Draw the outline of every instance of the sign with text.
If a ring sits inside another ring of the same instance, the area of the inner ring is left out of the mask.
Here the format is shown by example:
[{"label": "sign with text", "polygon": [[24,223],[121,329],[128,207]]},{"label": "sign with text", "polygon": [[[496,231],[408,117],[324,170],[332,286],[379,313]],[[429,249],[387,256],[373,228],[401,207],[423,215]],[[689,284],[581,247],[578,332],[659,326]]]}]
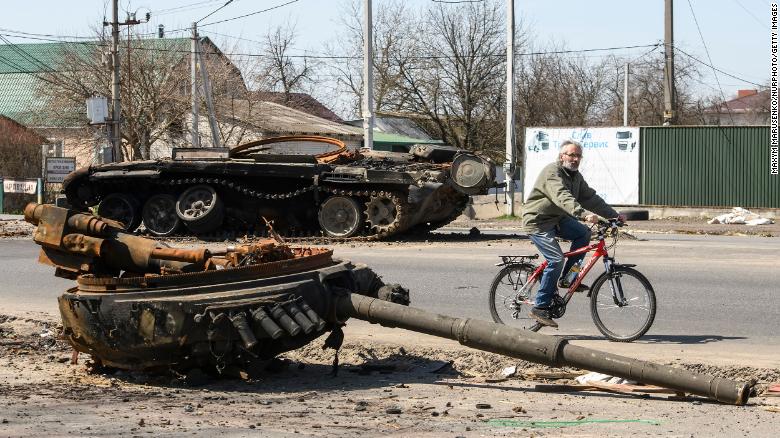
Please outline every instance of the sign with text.
[{"label": "sign with text", "polygon": [[67,174],[75,170],[76,166],[76,159],[73,157],[46,157],[46,182],[51,183],[62,183]]},{"label": "sign with text", "polygon": [[579,169],[588,185],[592,188],[609,204],[624,205],[639,204],[639,128],[623,127],[600,128],[526,128],[525,134],[526,169],[524,181],[525,195],[527,199],[543,167],[557,160],[560,146],[567,139],[573,140],[583,145],[583,158]]},{"label": "sign with text", "polygon": [[3,191],[6,193],[12,193],[35,194],[37,193],[37,179],[9,179],[5,178],[3,181]]}]

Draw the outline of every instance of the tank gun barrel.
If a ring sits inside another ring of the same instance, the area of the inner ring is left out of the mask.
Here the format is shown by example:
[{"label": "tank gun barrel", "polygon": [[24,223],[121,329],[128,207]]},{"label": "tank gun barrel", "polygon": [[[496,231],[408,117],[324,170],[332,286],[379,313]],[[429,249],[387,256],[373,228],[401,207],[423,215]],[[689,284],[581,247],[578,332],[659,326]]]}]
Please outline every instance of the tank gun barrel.
[{"label": "tank gun barrel", "polygon": [[351,294],[342,298],[338,303],[337,313],[342,320],[351,317],[390,327],[396,327],[454,340],[465,346],[555,367],[570,366],[603,373],[706,397],[730,404],[743,405],[747,402],[750,392],[750,385],[723,378],[694,373],[680,369],[573,345],[561,338],[518,329],[499,324],[468,318],[456,318],[355,294]]}]

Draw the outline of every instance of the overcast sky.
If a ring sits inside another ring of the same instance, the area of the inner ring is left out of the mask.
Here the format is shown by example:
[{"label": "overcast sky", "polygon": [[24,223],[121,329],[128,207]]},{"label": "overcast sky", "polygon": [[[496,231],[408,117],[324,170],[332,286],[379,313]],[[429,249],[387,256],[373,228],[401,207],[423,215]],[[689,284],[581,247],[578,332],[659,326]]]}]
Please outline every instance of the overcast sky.
[{"label": "overcast sky", "polygon": [[[752,83],[765,84],[769,80],[770,2],[761,0],[676,0],[675,5],[675,38],[677,47],[707,62],[705,43],[714,66],[744,81],[718,73],[721,86],[728,99],[739,89],[756,88]],[[524,21],[540,45],[554,41],[570,49],[582,49],[651,44],[663,41],[664,0],[515,0],[516,18]],[[231,39],[223,35],[258,40],[269,27],[291,21],[296,22],[299,36],[297,49],[321,54],[325,42],[334,40],[338,33],[339,19],[345,0],[298,0],[286,5],[291,0],[236,0],[204,20],[204,24],[279,6],[270,11],[201,28],[203,34],[211,36],[218,44],[227,45]],[[63,36],[90,36],[92,28],[102,22],[105,10],[110,17],[109,3],[103,0],[2,0],[3,12],[0,16],[0,34],[11,35],[8,30]],[[141,26],[144,31],[155,32],[158,24],[164,24],[168,31],[182,29],[224,4],[226,0],[120,0],[120,10],[138,11],[139,17],[151,9],[152,15],[151,23]],[[705,93],[719,93],[715,76],[710,68],[701,66],[705,76],[700,86]],[[617,50],[610,53],[640,57],[648,49]],[[407,0],[411,6],[425,5],[431,0]],[[10,40],[19,43],[36,41],[15,37]],[[242,50],[251,50],[251,42],[243,41]],[[167,36],[185,36],[185,32],[169,32]],[[698,33],[691,7],[697,19],[702,35]],[[374,9],[387,0],[374,0]],[[606,51],[588,56],[603,56]]]}]

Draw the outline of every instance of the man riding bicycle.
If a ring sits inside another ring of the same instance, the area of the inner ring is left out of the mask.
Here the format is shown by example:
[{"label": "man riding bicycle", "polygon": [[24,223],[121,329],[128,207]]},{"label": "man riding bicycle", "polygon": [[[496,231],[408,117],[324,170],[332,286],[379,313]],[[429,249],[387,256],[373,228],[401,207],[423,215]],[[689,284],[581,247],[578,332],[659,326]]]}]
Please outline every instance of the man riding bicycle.
[{"label": "man riding bicycle", "polygon": [[[572,256],[563,264],[564,255],[556,239],[558,237],[572,241],[571,250],[588,245],[591,235],[590,229],[577,220],[596,224],[601,216],[607,218],[617,218],[622,221],[626,218],[611,207],[589,187],[578,170],[582,157],[582,145],[572,140],[566,140],[561,145],[557,161],[544,167],[539,175],[524,207],[522,218],[524,231],[528,232],[531,240],[549,263],[542,275],[534,306],[529,315],[545,326],[558,327],[557,323],[552,319],[549,309],[558,287],[567,288],[571,286],[565,282],[565,276],[574,264],[583,260],[584,254]],[[580,284],[576,291],[588,291],[587,286]]]}]

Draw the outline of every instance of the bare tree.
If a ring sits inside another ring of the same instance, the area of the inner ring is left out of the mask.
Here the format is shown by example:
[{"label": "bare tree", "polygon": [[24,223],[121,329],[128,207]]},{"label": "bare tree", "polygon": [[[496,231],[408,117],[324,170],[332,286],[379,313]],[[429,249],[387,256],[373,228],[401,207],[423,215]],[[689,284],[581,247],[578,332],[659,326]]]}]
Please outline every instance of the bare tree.
[{"label": "bare tree", "polygon": [[546,53],[522,57],[518,63],[516,86],[516,118],[522,126],[580,126],[600,123],[599,114],[607,87],[607,64],[602,61],[593,61],[583,57],[564,54],[561,47],[549,47]]},{"label": "bare tree", "polygon": [[[663,77],[664,59],[663,54],[653,52],[632,61],[630,67],[628,121],[629,125],[661,125],[663,121],[664,100]],[[675,89],[677,105],[677,123],[683,125],[707,124],[703,111],[720,100],[711,96],[697,96],[694,91],[696,83],[700,83],[702,75],[697,65],[688,58],[678,57],[675,62]],[[603,123],[613,125],[622,124],[623,104],[623,70],[627,59],[611,58],[609,70],[614,74],[614,81],[609,81],[605,98],[606,102],[601,118]]]},{"label": "bare tree", "polygon": [[[398,111],[405,99],[406,94],[401,86],[402,76],[400,70],[403,65],[408,65],[412,57],[417,56],[414,35],[418,18],[406,3],[398,0],[378,3],[373,20],[373,38],[374,56],[372,60],[372,66],[374,73],[374,110],[380,112],[385,111],[389,112]],[[334,43],[328,44],[327,51],[334,59],[329,68],[336,79],[336,91],[347,96],[347,111],[351,116],[358,117],[362,114],[363,74],[362,50],[364,43],[361,3],[353,0],[345,5],[341,23],[341,27],[345,30]]]},{"label": "bare tree", "polygon": [[317,67],[315,62],[306,56],[296,56],[292,52],[296,38],[296,31],[294,25],[283,25],[270,30],[265,34],[262,45],[260,49],[263,57],[260,62],[258,75],[255,79],[265,91],[282,91],[288,100],[292,92],[303,91],[311,84]]},{"label": "bare tree", "polygon": [[417,25],[413,62],[399,67],[402,78],[401,86],[406,95],[400,106],[403,110],[424,115],[430,120],[429,129],[433,129],[444,141],[464,149],[483,150],[497,149],[503,142],[503,124],[501,120],[501,99],[504,80],[504,28],[503,9],[497,1],[455,5],[438,3],[429,6],[424,17]]}]

